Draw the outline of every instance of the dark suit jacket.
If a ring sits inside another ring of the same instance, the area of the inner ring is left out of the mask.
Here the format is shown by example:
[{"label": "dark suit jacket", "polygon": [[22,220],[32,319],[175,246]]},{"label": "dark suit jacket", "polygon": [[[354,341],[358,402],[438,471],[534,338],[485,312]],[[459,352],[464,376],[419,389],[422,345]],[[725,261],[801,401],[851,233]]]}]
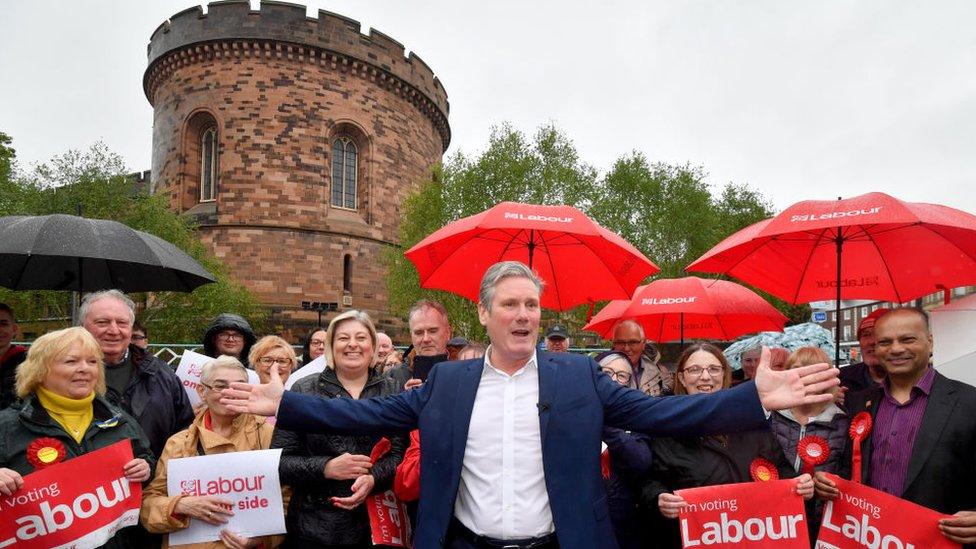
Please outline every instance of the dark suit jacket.
[{"label": "dark suit jacket", "polygon": [[[561,549],[617,548],[609,518],[606,493],[600,471],[601,432],[604,424],[657,436],[690,436],[764,428],[767,424],[753,383],[712,395],[655,398],[619,385],[602,373],[592,359],[577,354],[539,352],[540,432],[547,491]],[[365,400],[337,399],[327,400],[286,392],[278,412],[278,426],[282,429],[344,433],[380,433],[418,428],[421,432],[421,492],[415,547],[424,549],[444,546],[456,498],[472,410],[484,365],[483,359],[442,363],[435,367],[422,388],[383,398]]]},{"label": "dark suit jacket", "polygon": [[[948,378],[936,372],[920,428],[916,437],[910,458],[902,498],[936,511],[951,514],[961,510],[976,510],[976,387]],[[884,392],[880,386],[847,396],[847,402],[851,417],[866,409],[874,419]],[[873,432],[861,443],[862,461],[862,483],[870,484]],[[843,460],[845,478],[850,478],[852,443],[849,438]]]}]

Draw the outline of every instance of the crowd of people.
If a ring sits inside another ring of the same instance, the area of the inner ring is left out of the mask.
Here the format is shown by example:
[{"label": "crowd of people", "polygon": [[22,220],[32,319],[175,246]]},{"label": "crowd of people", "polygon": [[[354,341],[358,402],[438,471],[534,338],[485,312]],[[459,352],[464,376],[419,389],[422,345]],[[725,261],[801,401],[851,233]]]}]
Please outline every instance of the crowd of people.
[{"label": "crowd of people", "polygon": [[[258,336],[244,317],[222,313],[210,324],[200,343],[209,357],[195,391],[200,403],[194,408],[174,369],[147,351],[148,331],[136,322],[134,302],[116,289],[88,294],[81,303],[80,326],[46,333],[26,348],[11,343],[18,332],[13,309],[0,303],[0,495],[17,494],[25,476],[45,465],[28,448],[39,436],[59,441],[66,460],[128,438],[134,456],[121,473],[144,487],[139,525],[122,529],[108,542],[111,547],[169,547],[169,536],[197,521],[221,527],[228,522],[230,502],[221,496],[169,494],[166,469],[173,458],[281,448],[279,468],[287,534],[251,538],[223,527],[218,540],[190,547],[372,547],[366,497],[392,489],[407,504],[415,527],[414,547],[499,548],[681,547],[677,518],[686,504],[678,490],[754,480],[752,466],[761,457],[782,478],[796,478],[796,493],[805,500],[811,542],[815,539],[825,501],[839,494],[826,472],[851,477],[850,418],[867,411],[875,427],[861,443],[861,483],[955,517],[939,523],[944,536],[959,543],[976,543],[976,388],[943,377],[930,364],[933,341],[925,312],[913,308],[880,309],[862,321],[858,334],[863,362],[836,370],[820,348],[751,350],[741,356],[745,380],[738,380],[720,348],[705,342],[688,344],[672,368],[665,364],[637,321],[624,320],[613,329],[611,349],[592,357],[570,352],[571,338],[562,324],[547,327],[539,350],[541,281],[526,265],[503,261],[485,272],[477,308],[489,340],[483,344],[455,336],[446,310],[438,301],[420,300],[407,312],[410,346],[402,354],[364,311],[348,310],[306,337],[299,357],[292,345],[277,335]],[[809,434],[827,441],[827,457],[810,465],[798,447]],[[295,373],[317,360],[325,361],[320,373],[299,378]],[[390,450],[374,461],[370,451],[385,437]],[[260,384],[248,384],[249,371],[255,372]],[[286,391],[289,375],[298,380]]]}]

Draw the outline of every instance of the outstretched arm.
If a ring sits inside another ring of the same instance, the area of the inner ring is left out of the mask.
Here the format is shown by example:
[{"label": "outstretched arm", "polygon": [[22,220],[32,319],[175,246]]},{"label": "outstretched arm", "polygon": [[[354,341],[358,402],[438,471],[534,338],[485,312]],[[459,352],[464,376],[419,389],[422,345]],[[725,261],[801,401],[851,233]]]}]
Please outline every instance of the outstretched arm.
[{"label": "outstretched arm", "polygon": [[668,397],[649,397],[635,390],[622,387],[600,373],[595,364],[591,364],[595,386],[603,404],[606,424],[655,436],[701,436],[758,429],[766,427],[765,410],[781,409],[807,403],[824,402],[833,397],[824,390],[837,384],[837,370],[826,364],[802,367],[786,371],[772,371],[769,367],[769,351],[764,349],[756,381],[744,383],[734,388],[707,395]]},{"label": "outstretched arm", "polygon": [[353,434],[386,434],[392,431],[408,431],[416,428],[420,413],[436,383],[435,368],[422,388],[386,397],[361,400],[345,399],[330,399],[283,390],[283,386],[276,369],[272,368],[270,383],[255,385],[234,382],[231,389],[224,390],[221,401],[232,410],[263,415],[277,415],[277,427],[293,431],[317,433]]}]

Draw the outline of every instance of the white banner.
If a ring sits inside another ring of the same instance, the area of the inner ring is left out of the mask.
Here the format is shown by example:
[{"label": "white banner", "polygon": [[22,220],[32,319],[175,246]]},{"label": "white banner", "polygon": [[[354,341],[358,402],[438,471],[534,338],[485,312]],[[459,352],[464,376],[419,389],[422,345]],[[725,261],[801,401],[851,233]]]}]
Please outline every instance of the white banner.
[{"label": "white banner", "polygon": [[[186,350],[182,355],[178,366],[176,370],[176,374],[188,395],[191,405],[195,407],[201,400],[196,390],[196,388],[200,382],[200,378],[203,366],[208,362],[214,359],[210,357],[193,351]],[[259,379],[257,373],[248,368],[248,382],[252,384],[259,384]]]},{"label": "white banner", "polygon": [[168,495],[212,495],[233,501],[233,514],[227,523],[216,527],[192,518],[186,529],[170,534],[169,541],[170,546],[219,540],[219,531],[225,528],[244,536],[251,537],[285,533],[284,513],[278,471],[281,449],[226,453],[175,459],[168,461],[167,480]]}]

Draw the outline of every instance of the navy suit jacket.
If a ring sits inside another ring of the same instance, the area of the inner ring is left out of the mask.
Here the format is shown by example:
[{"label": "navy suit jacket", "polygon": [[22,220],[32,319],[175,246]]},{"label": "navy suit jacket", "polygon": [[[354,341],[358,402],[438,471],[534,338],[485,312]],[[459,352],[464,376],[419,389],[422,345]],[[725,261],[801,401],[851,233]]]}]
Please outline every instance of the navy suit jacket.
[{"label": "navy suit jacket", "polygon": [[[617,548],[608,514],[606,492],[600,470],[601,435],[604,424],[661,437],[695,436],[766,428],[767,423],[753,382],[711,395],[651,397],[610,380],[589,357],[575,354],[538,352],[541,443],[546,484],[556,532],[561,549]],[[483,359],[441,363],[433,369],[423,387],[393,396],[366,400],[324,399],[286,391],[279,407],[277,425],[282,429],[349,434],[376,434],[420,428],[421,435],[421,489],[415,547],[420,549],[444,547],[457,495],[470,419],[484,364]]]}]

